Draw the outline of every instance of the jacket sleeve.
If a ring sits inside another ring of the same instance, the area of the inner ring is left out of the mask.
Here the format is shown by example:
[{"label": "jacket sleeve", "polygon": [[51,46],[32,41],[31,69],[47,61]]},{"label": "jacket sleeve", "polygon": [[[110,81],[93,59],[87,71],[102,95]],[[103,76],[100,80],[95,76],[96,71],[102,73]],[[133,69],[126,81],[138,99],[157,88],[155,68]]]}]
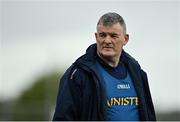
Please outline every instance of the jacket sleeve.
[{"label": "jacket sleeve", "polygon": [[78,72],[77,69],[75,69],[69,68],[63,76],[60,81],[60,84],[57,98],[55,112],[53,117],[53,121],[68,120],[78,120],[79,114],[78,116],[80,110],[81,94],[80,82],[81,80]]},{"label": "jacket sleeve", "polygon": [[144,86],[145,90],[146,99],[146,103],[148,103],[147,108],[148,106],[148,111],[149,121],[156,121],[156,117],[153,103],[151,95],[149,86],[148,81],[147,75],[146,72],[145,73],[142,69],[141,72],[141,73]]}]

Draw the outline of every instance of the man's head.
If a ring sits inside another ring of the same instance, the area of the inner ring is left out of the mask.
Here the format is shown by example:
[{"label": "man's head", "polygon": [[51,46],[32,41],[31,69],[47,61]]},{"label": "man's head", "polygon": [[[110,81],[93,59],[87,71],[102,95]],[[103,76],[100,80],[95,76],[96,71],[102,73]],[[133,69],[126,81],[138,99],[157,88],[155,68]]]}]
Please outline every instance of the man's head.
[{"label": "man's head", "polygon": [[126,25],[123,19],[119,14],[115,13],[106,13],[100,18],[97,24],[97,32],[95,33],[97,46],[97,51],[98,55],[99,55],[104,58],[111,58],[118,57],[119,59],[123,46],[128,42],[129,36],[130,35],[126,34]]},{"label": "man's head", "polygon": [[101,17],[99,20],[97,24],[97,28],[98,30],[98,25],[102,24],[104,26],[112,26],[114,24],[119,23],[123,28],[125,35],[126,33],[126,25],[124,20],[119,14],[112,12],[108,12],[110,13],[107,13],[102,16]]}]

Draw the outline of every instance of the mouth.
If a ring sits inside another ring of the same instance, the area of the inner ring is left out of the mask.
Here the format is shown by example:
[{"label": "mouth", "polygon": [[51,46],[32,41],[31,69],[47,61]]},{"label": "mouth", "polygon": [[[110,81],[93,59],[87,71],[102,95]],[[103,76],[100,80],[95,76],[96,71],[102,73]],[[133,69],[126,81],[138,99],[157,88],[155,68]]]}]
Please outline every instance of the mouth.
[{"label": "mouth", "polygon": [[114,47],[106,47],[108,46],[102,48],[108,49],[112,49]]},{"label": "mouth", "polygon": [[111,47],[103,47],[103,50],[106,51],[112,51],[114,49]]}]

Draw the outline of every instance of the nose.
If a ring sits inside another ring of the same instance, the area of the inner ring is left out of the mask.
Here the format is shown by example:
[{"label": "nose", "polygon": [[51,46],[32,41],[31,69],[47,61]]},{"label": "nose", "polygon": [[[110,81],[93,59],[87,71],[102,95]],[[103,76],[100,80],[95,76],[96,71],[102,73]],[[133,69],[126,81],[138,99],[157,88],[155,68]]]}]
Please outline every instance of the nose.
[{"label": "nose", "polygon": [[111,38],[108,34],[104,40],[104,42],[109,44],[110,42],[111,44]]}]

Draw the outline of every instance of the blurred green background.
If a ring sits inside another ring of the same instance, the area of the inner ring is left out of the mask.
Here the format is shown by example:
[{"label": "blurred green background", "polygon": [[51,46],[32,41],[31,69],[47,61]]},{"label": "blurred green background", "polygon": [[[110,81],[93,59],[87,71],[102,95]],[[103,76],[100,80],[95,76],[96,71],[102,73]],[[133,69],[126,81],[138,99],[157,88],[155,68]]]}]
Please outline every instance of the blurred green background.
[{"label": "blurred green background", "polygon": [[[59,84],[59,79],[61,78],[62,74],[63,73],[59,74],[59,72],[55,71],[53,72],[40,77],[36,80],[32,86],[27,89],[16,99],[9,101],[0,101],[0,120],[8,120],[18,121],[22,120],[27,121],[33,121],[31,120],[42,121],[40,120],[48,121],[52,120],[52,119],[54,112],[56,100]],[[164,112],[166,111],[160,112],[162,111],[156,111],[157,119],[157,120],[161,120],[165,121],[167,120],[171,121],[176,120],[180,120],[180,111],[170,111]]]},{"label": "blurred green background", "polygon": [[51,120],[54,112],[55,103],[57,95],[58,87],[59,83],[58,82],[61,75],[55,72],[52,72],[54,73],[47,74],[38,78],[32,86],[31,86],[23,92],[20,96],[13,100],[9,101],[1,101],[0,104],[0,120]]}]

